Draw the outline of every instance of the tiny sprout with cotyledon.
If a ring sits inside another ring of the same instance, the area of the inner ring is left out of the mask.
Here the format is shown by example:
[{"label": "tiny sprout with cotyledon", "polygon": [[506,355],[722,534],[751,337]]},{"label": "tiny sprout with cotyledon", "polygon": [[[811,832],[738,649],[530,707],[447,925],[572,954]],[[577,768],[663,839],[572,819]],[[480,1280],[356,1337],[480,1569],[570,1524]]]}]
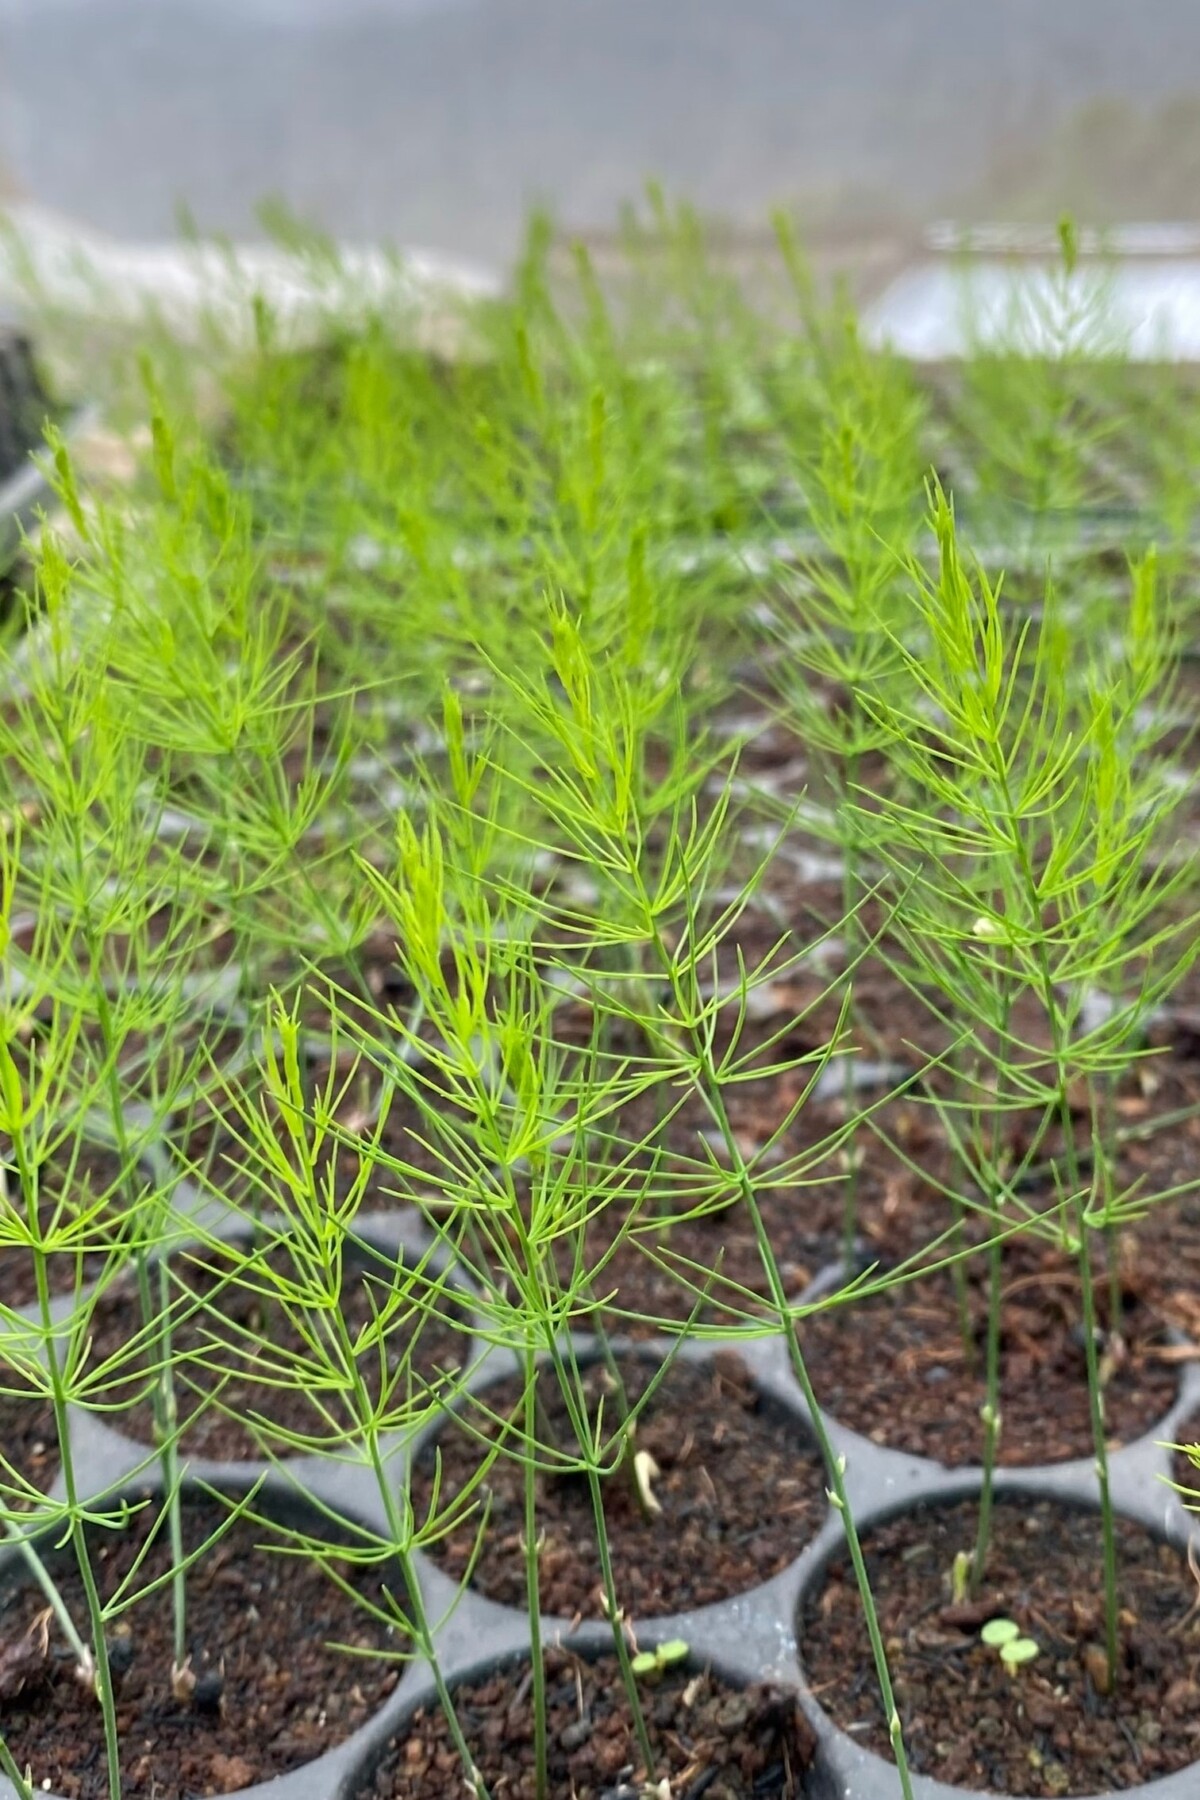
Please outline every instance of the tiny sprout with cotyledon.
[{"label": "tiny sprout with cotyledon", "polygon": [[659,1680],[668,1669],[685,1660],[689,1654],[689,1646],[684,1640],[669,1640],[653,1649],[642,1651],[633,1657],[631,1667],[636,1678],[641,1681],[652,1682]]},{"label": "tiny sprout with cotyledon", "polygon": [[1023,1635],[1019,1627],[1013,1620],[1001,1617],[990,1620],[981,1628],[980,1637],[982,1642],[997,1651],[1000,1659],[1010,1674],[1015,1676],[1021,1667],[1035,1659],[1039,1654],[1039,1647],[1035,1641]]}]

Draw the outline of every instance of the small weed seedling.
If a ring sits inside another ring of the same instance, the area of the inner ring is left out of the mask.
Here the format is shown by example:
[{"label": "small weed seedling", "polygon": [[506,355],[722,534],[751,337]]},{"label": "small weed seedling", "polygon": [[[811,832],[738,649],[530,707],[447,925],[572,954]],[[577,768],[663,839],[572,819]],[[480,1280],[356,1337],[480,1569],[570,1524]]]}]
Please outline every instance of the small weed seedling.
[{"label": "small weed seedling", "polygon": [[632,1670],[638,1680],[649,1684],[656,1682],[671,1668],[686,1660],[690,1647],[683,1639],[668,1640],[653,1649],[638,1652],[632,1659]]},{"label": "small weed seedling", "polygon": [[1023,1635],[1018,1625],[1010,1618],[1000,1617],[988,1621],[982,1628],[980,1635],[981,1641],[988,1647],[995,1650],[1009,1674],[1015,1678],[1022,1667],[1036,1659],[1040,1652],[1036,1641]]}]

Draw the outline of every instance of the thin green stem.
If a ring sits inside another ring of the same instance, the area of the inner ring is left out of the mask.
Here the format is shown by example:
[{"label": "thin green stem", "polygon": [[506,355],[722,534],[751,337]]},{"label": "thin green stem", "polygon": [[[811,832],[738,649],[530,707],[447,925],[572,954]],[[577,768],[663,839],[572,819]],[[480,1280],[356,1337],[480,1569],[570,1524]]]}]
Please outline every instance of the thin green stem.
[{"label": "thin green stem", "polygon": [[427,1662],[441,1708],[462,1766],[466,1783],[476,1800],[489,1800],[489,1792],[468,1745],[455,1705],[439,1661],[420,1586],[420,1577],[410,1550],[411,1536],[401,1515],[393,1482],[389,1479],[380,1448],[378,1431],[371,1424],[366,1431],[368,1454],[385,1514],[404,1588],[407,1611],[417,1645]]},{"label": "thin green stem", "polygon": [[[858,866],[855,815],[852,802],[858,775],[858,754],[851,749],[843,758],[841,772],[840,812],[845,825],[842,852],[842,929],[851,1021],[854,1017],[854,974],[857,944]],[[842,1246],[844,1263],[848,1271],[853,1268],[857,1244],[860,1146],[858,1129],[853,1129],[847,1139],[845,1184],[843,1194]],[[843,1103],[846,1120],[854,1120],[857,1110],[856,1065],[854,1051],[843,1048]]]},{"label": "thin green stem", "polygon": [[711,1091],[711,1109],[724,1140],[753,1227],[761,1263],[771,1289],[772,1301],[784,1332],[790,1364],[803,1396],[831,1483],[830,1499],[841,1518],[869,1639],[876,1676],[904,1800],[913,1800],[913,1790],[904,1739],[876,1605],[844,1479],[845,1461],[834,1450],[790,1313],[786,1288],[754,1192],[754,1185],[737,1145],[720,1090],[714,1079]]},{"label": "thin green stem", "polygon": [[1095,1104],[1093,1110],[1094,1167],[1098,1175],[1108,1284],[1108,1330],[1114,1339],[1121,1337],[1123,1320],[1123,1302],[1118,1235],[1113,1215],[1113,1181],[1116,1156],[1116,1118],[1112,1074],[1105,1072],[1095,1082]]},{"label": "thin green stem", "polygon": [[613,1569],[610,1542],[604,1509],[603,1490],[599,1472],[590,1458],[587,1465],[587,1477],[592,1506],[595,1533],[600,1562],[604,1596],[623,1684],[630,1707],[635,1732],[645,1767],[645,1785],[654,1786],[655,1760],[624,1628]]},{"label": "thin green stem", "polygon": [[[91,1655],[84,1646],[80,1672],[91,1677],[101,1708],[111,1800],[121,1800],[120,1752],[114,1693],[106,1646],[103,1611],[96,1588],[78,1494],[68,1397],[56,1339],[46,1258],[38,1243],[38,1190],[36,1172],[31,1168],[23,1130],[17,1128],[11,1136],[34,1246],[32,1250],[39,1322],[44,1346],[70,1529],[70,1539],[84,1589],[92,1642]],[[68,1640],[79,1655],[80,1635],[73,1627]]]},{"label": "thin green stem", "polygon": [[[686,1028],[694,1059],[693,1074],[696,1088],[720,1132],[730,1168],[753,1229],[760,1260],[786,1344],[791,1366],[803,1396],[831,1484],[830,1499],[841,1517],[865,1621],[890,1740],[904,1800],[913,1800],[911,1774],[876,1605],[845,1483],[845,1461],[834,1449],[791,1315],[788,1294],[758,1202],[755,1185],[730,1120],[708,1041],[693,1027]],[[672,957],[652,922],[653,939],[661,966],[672,985],[679,1017],[689,1018]],[[647,918],[653,921],[653,911],[647,906]]]},{"label": "thin green stem", "polygon": [[86,1670],[91,1664],[93,1659],[77,1629],[60,1591],[31,1540],[15,1529],[11,1520],[4,1520],[4,1531],[9,1541],[20,1555],[43,1593],[66,1640],[76,1658],[77,1667]]},{"label": "thin green stem", "polygon": [[106,1757],[111,1800],[120,1800],[121,1784],[119,1730],[115,1704],[115,1694],[105,1632],[105,1617],[86,1540],[86,1531],[74,1482],[74,1472],[68,1480],[64,1463],[64,1476],[68,1489],[67,1496],[72,1518],[71,1535],[72,1545],[84,1588],[90,1628],[93,1637],[95,1665],[93,1679],[101,1707],[106,1747]]},{"label": "thin green stem", "polygon": [[977,1359],[966,1265],[966,1209],[957,1193],[950,1198],[953,1223],[949,1249],[954,1258],[951,1268],[951,1279],[966,1370],[970,1377],[976,1372]]},{"label": "thin green stem", "polygon": [[[977,1597],[982,1587],[990,1548],[996,1466],[1002,1429],[1000,1397],[1000,1360],[1003,1280],[1002,1159],[1004,1151],[1003,1116],[998,1103],[984,1120],[977,1119],[976,1136],[982,1165],[987,1174],[987,1200],[989,1230],[987,1315],[985,1356],[985,1397],[980,1416],[983,1429],[981,1487],[976,1537],[969,1577],[970,1592]],[[992,989],[995,999],[993,1055],[998,1063],[1004,1058],[1015,995],[1014,985],[1006,973],[996,977]],[[976,1070],[977,1085],[981,1072]]]},{"label": "thin green stem", "polygon": [[995,1470],[1001,1431],[1000,1386],[1001,1295],[1002,1291],[1002,1245],[993,1239],[988,1251],[989,1269],[987,1331],[985,1359],[985,1399],[980,1415],[983,1428],[982,1473],[976,1539],[972,1559],[969,1581],[971,1593],[977,1596],[981,1590],[989,1553]]},{"label": "thin green stem", "polygon": [[535,1778],[537,1800],[547,1800],[549,1792],[546,1683],[541,1630],[539,1551],[540,1547],[536,1505],[537,1469],[531,1446],[537,1439],[537,1365],[535,1352],[528,1350],[524,1358],[526,1455],[523,1465],[525,1518],[524,1523],[524,1545],[526,1564],[526,1588],[530,1626]]},{"label": "thin green stem", "polygon": [[[1111,1495],[1104,1413],[1104,1401],[1097,1350],[1097,1329],[1090,1236],[1076,1155],[1075,1132],[1069,1097],[1069,1022],[1064,1018],[1050,969],[1045,940],[1039,936],[1035,945],[1042,1003],[1050,1026],[1056,1081],[1057,1110],[1063,1133],[1067,1176],[1073,1198],[1073,1213],[1080,1275],[1088,1391],[1102,1527],[1105,1604],[1106,1665],[1109,1691],[1115,1685],[1119,1648],[1119,1604],[1116,1569],[1115,1524]],[[1018,854],[1032,919],[1039,916],[1037,883],[1025,838],[1016,832]],[[1010,819],[1015,819],[1006,769],[1001,762],[1004,798]],[[1095,1106],[1091,1113],[1095,1133]],[[1093,1159],[1098,1148],[1093,1140]]]},{"label": "thin green stem", "polygon": [[[428,1665],[440,1706],[474,1800],[489,1800],[488,1789],[471,1753],[438,1657],[420,1585],[420,1576],[412,1555],[411,1506],[405,1494],[403,1512],[394,1479],[390,1476],[381,1449],[378,1416],[357,1357],[350,1326],[339,1304],[323,1314],[331,1343],[331,1356],[352,1396],[352,1415],[358,1427],[375,1481],[404,1588],[408,1618],[414,1639]],[[335,1294],[340,1286],[340,1263],[326,1265],[333,1278]]]},{"label": "thin green stem", "polygon": [[[49,1280],[45,1256],[38,1249],[34,1254],[38,1310],[46,1349],[52,1406],[58,1438],[72,1549],[83,1585],[92,1643],[90,1674],[101,1707],[110,1800],[121,1800],[120,1745],[113,1684],[107,1649],[104,1614],[94,1576],[78,1490],[71,1436],[69,1404],[55,1341]],[[20,1132],[13,1136],[23,1183],[30,1178]],[[36,1186],[25,1190],[31,1194],[30,1205],[36,1214]]]},{"label": "thin green stem", "polygon": [[0,1768],[12,1784],[18,1796],[18,1800],[35,1800],[36,1792],[26,1774],[19,1769],[4,1737],[0,1733]]},{"label": "thin green stem", "polygon": [[[151,1288],[149,1260],[143,1233],[135,1227],[133,1262],[142,1321],[151,1334],[148,1345],[155,1362],[155,1375],[151,1390],[151,1405],[167,1512],[173,1568],[171,1588],[176,1669],[182,1669],[186,1656],[186,1584],[183,1572],[181,1503],[176,1430],[177,1406],[172,1365],[169,1314],[168,1258],[164,1249],[160,1257],[160,1297],[156,1305]],[[115,1029],[94,931],[89,917],[85,924],[85,937],[93,979],[110,1114],[131,1219],[136,1217],[140,1198],[134,1173],[136,1162],[129,1140],[117,1066]],[[82,858],[82,845],[76,829],[77,852]]]},{"label": "thin green stem", "polygon": [[173,1648],[173,1675],[182,1675],[188,1657],[186,1576],[180,1491],[177,1396],[173,1370],[170,1279],[168,1261],[164,1254],[159,1260],[159,1347],[162,1363],[156,1380],[160,1387],[160,1410],[165,1434],[159,1449],[167,1488],[169,1540],[172,1566]]},{"label": "thin green stem", "polygon": [[1083,1320],[1090,1412],[1100,1504],[1102,1534],[1105,1611],[1106,1692],[1111,1692],[1115,1684],[1119,1658],[1119,1600],[1117,1570],[1115,1518],[1112,1506],[1102,1383],[1100,1375],[1097,1342],[1098,1333],[1088,1232],[1083,1197],[1077,1192],[1074,1205],[1075,1224],[1078,1237]]}]

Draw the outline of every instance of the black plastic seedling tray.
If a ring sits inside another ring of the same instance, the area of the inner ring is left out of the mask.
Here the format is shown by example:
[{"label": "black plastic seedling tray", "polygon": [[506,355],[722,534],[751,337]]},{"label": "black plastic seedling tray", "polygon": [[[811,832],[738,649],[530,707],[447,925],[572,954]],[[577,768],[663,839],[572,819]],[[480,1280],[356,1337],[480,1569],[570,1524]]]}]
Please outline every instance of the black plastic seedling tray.
[{"label": "black plastic seedling tray", "polygon": [[67,415],[51,401],[39,375],[29,337],[17,330],[0,324],[0,578],[7,573],[18,556],[23,534],[51,499],[51,489],[33,456],[44,447],[44,429],[48,419],[60,424],[68,438],[74,435],[86,414]]}]

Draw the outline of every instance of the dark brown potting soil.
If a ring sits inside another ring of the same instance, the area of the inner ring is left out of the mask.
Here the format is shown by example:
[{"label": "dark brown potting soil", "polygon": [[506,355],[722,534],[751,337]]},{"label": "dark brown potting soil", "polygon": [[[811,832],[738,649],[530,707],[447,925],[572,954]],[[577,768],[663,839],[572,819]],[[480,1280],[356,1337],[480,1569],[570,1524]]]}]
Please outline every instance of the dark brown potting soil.
[{"label": "dark brown potting soil", "polygon": [[[584,1262],[597,1271],[590,1286],[610,1331],[643,1336],[696,1315],[707,1323],[735,1325],[771,1314],[770,1286],[748,1208],[736,1198],[730,1205],[658,1226],[649,1214],[640,1215],[630,1229],[620,1209],[597,1212],[589,1221],[584,1238]],[[946,1204],[919,1180],[890,1148],[868,1132],[862,1132],[856,1188],[856,1264],[896,1261],[933,1242],[946,1225]],[[757,1202],[789,1304],[797,1303],[811,1283],[841,1257],[846,1197],[844,1165],[831,1155],[813,1180],[763,1188]],[[805,1127],[817,1139],[833,1129],[839,1115],[831,1104],[810,1107]],[[913,1117],[913,1108],[892,1106],[894,1128],[907,1134],[925,1123]],[[564,1266],[569,1268],[574,1244],[563,1249]],[[586,1328],[587,1316],[581,1312],[577,1323]]]},{"label": "dark brown potting soil", "polygon": [[1200,1186],[1196,1186],[1200,1162],[1200,1006],[1184,1006],[1161,1019],[1153,1035],[1166,1051],[1142,1065],[1140,1089],[1126,1097],[1125,1130],[1140,1134],[1126,1141],[1122,1154],[1127,1180],[1137,1180],[1144,1195],[1169,1194],[1170,1198],[1155,1201],[1123,1228],[1122,1241],[1128,1280],[1160,1311],[1195,1341],[1200,1341]]},{"label": "dark brown potting soil", "polygon": [[[0,1478],[6,1489],[5,1506],[21,1506],[23,1502],[19,1487],[13,1483],[9,1470],[43,1493],[50,1488],[60,1467],[59,1445],[53,1409],[48,1401],[36,1395],[24,1398],[15,1393],[0,1394],[0,1450],[6,1466],[0,1469]],[[17,1388],[25,1385],[15,1372],[0,1367],[0,1386]]]},{"label": "dark brown potting soil", "polygon": [[[214,1460],[239,1461],[262,1457],[264,1441],[276,1455],[289,1453],[279,1431],[329,1438],[334,1422],[346,1417],[338,1393],[323,1388],[308,1336],[323,1329],[320,1316],[291,1310],[248,1285],[230,1284],[233,1260],[213,1250],[173,1261],[174,1284],[182,1310],[172,1335],[177,1371],[176,1403],[183,1426],[179,1443],[185,1453]],[[439,1296],[426,1312],[407,1304],[387,1320],[388,1369],[411,1371],[413,1396],[418,1399],[469,1360],[471,1340],[468,1315]],[[366,1327],[383,1307],[391,1288],[382,1274],[347,1255],[340,1303],[343,1316],[354,1333]],[[97,1308],[93,1356],[96,1360],[118,1352],[141,1326],[136,1297],[129,1289],[105,1298]],[[154,1443],[154,1410],[143,1378],[133,1404],[108,1415],[108,1422],[142,1443]],[[373,1398],[381,1391],[378,1348],[363,1350],[359,1365]],[[286,1248],[277,1247],[264,1258],[284,1280],[298,1278]],[[401,1379],[393,1396],[397,1410],[402,1409],[408,1388]],[[194,1296],[204,1300],[202,1310],[191,1310]],[[260,1290],[270,1278],[251,1275]]]},{"label": "dark brown potting soil", "polygon": [[[707,1671],[672,1669],[640,1693],[655,1759],[653,1780],[669,1782],[670,1794],[715,1800],[795,1800],[807,1792],[806,1775],[814,1751],[814,1738],[793,1693],[761,1686],[737,1690]],[[565,1800],[624,1800],[650,1790],[615,1656],[589,1662],[558,1649],[546,1653],[550,1793]],[[490,1794],[508,1800],[535,1800],[535,1784],[529,1672],[518,1667],[493,1673],[459,1688],[454,1697],[467,1740]],[[465,1781],[442,1713],[425,1705],[386,1749],[362,1800],[461,1800]]]},{"label": "dark brown potting soil", "polygon": [[360,948],[355,965],[345,962],[328,963],[305,979],[301,1013],[307,1027],[314,1032],[329,1032],[334,1010],[340,1023],[349,1018],[358,1029],[374,1036],[380,1029],[380,1018],[389,1024],[393,1018],[407,1019],[413,1005],[414,991],[401,970],[397,953],[395,928],[380,927],[371,932]]},{"label": "dark brown potting soil", "polygon": [[[838,1421],[878,1443],[927,1457],[950,1467],[980,1463],[986,1321],[984,1297],[976,1263],[968,1286],[971,1353],[969,1362],[950,1277],[940,1273],[865,1300],[813,1315],[800,1325],[800,1340],[820,1404]],[[1050,1254],[1042,1261],[1023,1257],[1007,1286],[1002,1315],[999,1461],[1005,1466],[1026,1466],[1092,1455],[1093,1441],[1078,1277],[1068,1262]],[[1123,1315],[1121,1339],[1099,1345],[1109,1443],[1126,1443],[1151,1431],[1176,1400],[1179,1373],[1157,1321],[1131,1301]]]},{"label": "dark brown potting soil", "polygon": [[[171,1697],[172,1609],[163,1591],[123,1614],[111,1629],[110,1650],[121,1670],[117,1700],[124,1792],[133,1800],[183,1800],[233,1791],[284,1773],[321,1755],[367,1721],[395,1686],[398,1665],[372,1657],[350,1657],[327,1646],[335,1642],[384,1652],[402,1644],[309,1560],[257,1548],[271,1537],[268,1527],[239,1519],[187,1574],[188,1640],[200,1703],[184,1704]],[[8,1678],[3,1700],[4,1737],[20,1768],[31,1767],[34,1782],[69,1800],[108,1800],[100,1708],[73,1676],[73,1657],[51,1625],[44,1655],[36,1654],[45,1602],[28,1582],[14,1592],[4,1612],[0,1670]],[[124,1530],[95,1535],[94,1565],[102,1597],[112,1597],[153,1529],[154,1509],[144,1508]],[[226,1515],[219,1501],[191,1500],[184,1508],[185,1547],[200,1547]],[[53,1565],[64,1598],[76,1619],[86,1617],[82,1581],[64,1554]],[[135,1586],[161,1578],[170,1563],[159,1533],[135,1576]],[[378,1594],[380,1579],[343,1564],[340,1571],[352,1589]]]},{"label": "dark brown potting soil", "polygon": [[[123,1207],[125,1198],[119,1191],[122,1163],[116,1154],[102,1147],[89,1145],[74,1156],[62,1151],[52,1155],[39,1173],[39,1228],[44,1232],[66,1228],[82,1213],[113,1195]],[[49,1291],[54,1294],[71,1292],[97,1278],[106,1262],[104,1218],[102,1212],[79,1229],[74,1247],[48,1251],[45,1260]],[[0,1304],[13,1308],[29,1306],[37,1300],[38,1289],[34,1255],[28,1248],[9,1239],[0,1246]],[[0,1160],[10,1195],[16,1191],[17,1177],[7,1139],[0,1135]],[[136,1177],[138,1193],[144,1187],[144,1178]]]},{"label": "dark brown potting soil", "polygon": [[[957,1554],[973,1545],[977,1515],[975,1502],[916,1509],[865,1535],[864,1549],[912,1767],[951,1785],[1023,1797],[1092,1795],[1135,1787],[1200,1759],[1200,1618],[1195,1609],[1196,1585],[1182,1556],[1128,1521],[1119,1521],[1118,1545],[1121,1612],[1120,1661],[1114,1692],[1106,1694],[1099,1517],[1034,1499],[998,1501],[985,1589],[979,1602],[953,1605],[949,1575]],[[856,1741],[887,1757],[889,1744],[855,1582],[846,1560],[838,1558],[804,1605],[800,1625],[802,1662],[821,1705]],[[1008,1617],[1038,1645],[1039,1655],[1012,1675],[978,1634],[986,1619]]]},{"label": "dark brown potting soil", "polygon": [[[650,1488],[661,1512],[647,1514],[638,1500],[632,1476],[621,1470],[604,1480],[605,1512],[621,1604],[636,1621],[722,1600],[771,1578],[801,1553],[820,1526],[827,1506],[823,1465],[802,1424],[757,1390],[741,1357],[724,1350],[702,1364],[674,1363],[637,1422],[635,1448],[649,1453],[658,1469]],[[572,1473],[538,1476],[539,1574],[542,1610],[564,1616],[601,1615],[601,1571],[587,1477]],[[523,1609],[527,1603],[524,1556],[524,1471],[521,1463],[502,1451],[486,1476],[487,1524],[471,1583],[490,1598]],[[437,1437],[443,1506],[479,1468],[481,1449],[474,1432],[494,1441],[522,1399],[516,1380],[491,1385],[469,1414],[471,1430],[449,1427]],[[480,1528],[476,1512],[430,1549],[455,1579],[467,1574]],[[551,1373],[539,1379],[543,1419],[561,1446],[573,1442],[565,1404]],[[414,1476],[414,1499],[419,1517],[432,1499],[436,1453],[431,1442],[419,1457]],[[654,1372],[654,1361],[626,1358],[619,1366],[631,1402],[642,1396]],[[614,1401],[610,1383],[600,1366],[586,1371],[585,1387],[590,1409],[604,1402],[604,1418],[612,1421]]]},{"label": "dark brown potting soil", "polygon": [[[606,1329],[643,1338],[695,1316],[706,1323],[736,1325],[769,1315],[768,1282],[755,1233],[745,1207],[737,1202],[727,1208],[661,1225],[643,1216],[630,1231],[618,1209],[593,1215],[584,1234],[584,1257],[595,1272],[589,1287]],[[822,1192],[796,1197],[796,1210],[788,1220],[787,1243],[779,1252],[780,1273],[788,1300],[795,1303],[833,1252],[836,1239],[836,1188],[831,1184]],[[564,1276],[570,1275],[575,1247],[568,1242],[561,1251]],[[577,1328],[589,1329],[591,1309],[582,1295]]]},{"label": "dark brown potting soil", "polygon": [[1200,1463],[1183,1453],[1183,1446],[1200,1445],[1200,1415],[1194,1415],[1179,1426],[1173,1434],[1175,1441],[1181,1448],[1172,1455],[1171,1480],[1182,1490],[1178,1496],[1179,1504],[1192,1514],[1192,1526],[1200,1529]]}]

